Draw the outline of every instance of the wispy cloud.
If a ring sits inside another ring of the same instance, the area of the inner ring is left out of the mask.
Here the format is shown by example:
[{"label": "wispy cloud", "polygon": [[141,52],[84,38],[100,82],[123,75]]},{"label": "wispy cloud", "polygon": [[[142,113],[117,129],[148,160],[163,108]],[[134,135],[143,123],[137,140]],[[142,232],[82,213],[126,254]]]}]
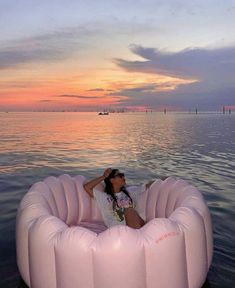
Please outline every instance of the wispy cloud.
[{"label": "wispy cloud", "polygon": [[111,95],[126,95],[136,93],[150,93],[164,91],[168,91],[173,89],[177,86],[176,85],[173,80],[172,82],[156,83],[152,83],[137,85],[132,85],[135,87],[128,88],[124,88],[114,91],[111,93],[108,94]]},{"label": "wispy cloud", "polygon": [[40,81],[24,80],[15,80],[8,81],[0,80],[0,89],[10,89],[14,88],[21,89],[26,89],[30,88],[37,87],[40,85],[42,87],[44,83],[45,86],[45,82]]},{"label": "wispy cloud", "polygon": [[73,98],[88,99],[96,99],[105,98],[108,96],[98,96],[82,95],[73,95],[67,94],[63,94],[61,95],[57,95],[54,97],[67,98]]},{"label": "wispy cloud", "polygon": [[114,106],[119,105],[125,105],[128,98],[127,96],[121,95],[118,92],[117,94],[113,93],[109,94],[105,94],[100,96],[92,95],[77,95],[71,94],[53,95],[54,99],[58,99],[60,98],[67,99],[69,104],[70,100],[74,99],[86,100],[84,103],[85,107],[87,105],[85,102],[87,102],[88,101],[90,103],[89,105],[92,105],[93,102],[96,106],[101,104],[98,103],[102,103],[106,105],[110,105]]},{"label": "wispy cloud", "polygon": [[2,49],[0,51],[0,69],[15,68],[17,66],[21,64],[33,62],[38,61],[54,61],[60,59],[62,55],[57,51],[51,50],[53,49],[45,48],[42,49],[38,48],[26,49],[24,50],[20,47],[11,47],[6,50]]},{"label": "wispy cloud", "polygon": [[132,34],[146,33],[146,31],[153,30],[153,26],[150,26],[145,23],[136,23],[133,28],[130,21],[124,21],[124,22],[114,18],[114,19],[109,20],[109,23],[102,21],[92,21],[89,23],[84,23],[79,26],[73,26],[50,32],[43,33],[29,37],[21,38],[17,40],[13,40],[6,42],[1,42],[0,53],[0,69],[17,68],[24,64],[33,63],[44,62],[48,63],[55,62],[74,57],[74,55],[82,51],[86,51],[90,50],[94,54],[98,48],[103,49],[102,47],[112,46],[115,39],[111,36],[116,35],[121,35],[125,38]]},{"label": "wispy cloud", "polygon": [[102,88],[96,88],[94,89],[89,89],[86,91],[93,92],[101,92],[106,90]]},{"label": "wispy cloud", "polygon": [[37,102],[41,102],[45,103],[49,102],[53,102],[53,100],[45,99],[44,100],[40,100]]},{"label": "wispy cloud", "polygon": [[25,64],[35,62],[46,62],[48,63],[62,60],[71,57],[76,53],[87,48],[86,43],[87,39],[95,33],[96,29],[89,30],[83,27],[73,27],[57,31],[38,35],[7,42],[8,43],[2,43],[0,50],[0,69],[15,68],[21,64]]}]

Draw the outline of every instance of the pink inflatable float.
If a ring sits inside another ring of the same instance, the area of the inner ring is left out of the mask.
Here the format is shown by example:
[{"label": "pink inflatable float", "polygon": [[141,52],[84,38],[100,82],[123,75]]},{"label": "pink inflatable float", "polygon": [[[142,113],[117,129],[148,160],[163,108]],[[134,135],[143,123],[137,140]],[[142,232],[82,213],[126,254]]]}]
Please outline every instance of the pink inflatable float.
[{"label": "pink inflatable float", "polygon": [[16,233],[17,255],[18,266],[22,277],[29,287],[38,288],[151,288],[200,288],[204,283],[212,258],[213,241],[210,214],[201,194],[196,188],[181,180],[169,177],[164,181],[156,180],[146,192],[142,193],[138,203],[146,215],[147,223],[140,229],[133,229],[126,226],[119,225],[106,229],[94,200],[83,189],[84,176],[78,176],[73,178],[67,175],[63,175],[57,178],[50,177],[41,182],[35,183],[22,200],[18,209]]}]

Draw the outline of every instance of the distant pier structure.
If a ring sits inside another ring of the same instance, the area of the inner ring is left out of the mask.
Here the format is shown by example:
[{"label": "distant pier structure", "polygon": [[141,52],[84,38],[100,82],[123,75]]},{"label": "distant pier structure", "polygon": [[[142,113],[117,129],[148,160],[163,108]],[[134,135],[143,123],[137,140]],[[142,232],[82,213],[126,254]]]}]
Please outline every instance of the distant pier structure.
[{"label": "distant pier structure", "polygon": [[[224,115],[225,113],[226,115],[226,106],[223,106],[222,110]],[[231,108],[228,108],[228,113],[231,114]]]},{"label": "distant pier structure", "polygon": [[194,109],[188,108],[188,112],[189,114],[193,113],[198,114],[198,110],[199,109],[195,108]]},{"label": "distant pier structure", "polygon": [[[226,106],[223,106],[223,114],[226,114]],[[228,110],[228,114],[231,114],[232,111],[231,108],[228,108],[227,112]]]}]

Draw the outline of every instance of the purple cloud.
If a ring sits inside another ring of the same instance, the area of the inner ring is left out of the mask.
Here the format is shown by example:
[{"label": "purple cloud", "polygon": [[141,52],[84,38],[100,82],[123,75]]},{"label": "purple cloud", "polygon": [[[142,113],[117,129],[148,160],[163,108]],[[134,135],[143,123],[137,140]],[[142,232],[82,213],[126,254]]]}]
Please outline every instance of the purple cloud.
[{"label": "purple cloud", "polygon": [[146,48],[141,46],[131,45],[131,51],[144,59],[141,61],[130,61],[122,59],[115,59],[114,62],[123,69],[129,72],[136,72],[158,74],[185,79],[193,79],[198,81],[196,82],[178,86],[175,90],[167,91],[157,91],[157,89],[152,89],[152,91],[147,91],[138,87],[135,89],[123,89],[120,93],[129,97],[129,101],[133,101],[137,105],[142,105],[144,102],[154,106],[161,105],[177,105],[183,107],[188,107],[191,105],[196,105],[199,107],[204,107],[210,109],[216,109],[222,105],[234,105],[235,99],[235,47],[209,49],[195,48],[190,48],[177,52],[167,52],[152,48]]}]

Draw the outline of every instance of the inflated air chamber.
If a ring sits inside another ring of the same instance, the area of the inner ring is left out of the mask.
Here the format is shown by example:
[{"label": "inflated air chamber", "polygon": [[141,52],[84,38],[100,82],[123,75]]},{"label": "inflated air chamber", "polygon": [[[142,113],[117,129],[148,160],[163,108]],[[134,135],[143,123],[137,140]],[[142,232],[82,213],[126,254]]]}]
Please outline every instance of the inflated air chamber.
[{"label": "inflated air chamber", "polygon": [[211,221],[209,211],[201,193],[193,186],[183,180],[170,177],[165,180],[156,180],[147,191],[141,194],[138,204],[146,215],[147,222],[141,229],[133,229],[127,226],[119,225],[108,228],[104,225],[100,212],[97,207],[95,200],[88,195],[83,188],[85,178],[81,176],[72,177],[68,175],[62,175],[57,178],[49,177],[41,182],[35,183],[22,199],[17,213],[16,235],[17,261],[21,276],[29,287],[34,288],[157,288],[200,288],[205,281],[212,258],[213,245]]}]

